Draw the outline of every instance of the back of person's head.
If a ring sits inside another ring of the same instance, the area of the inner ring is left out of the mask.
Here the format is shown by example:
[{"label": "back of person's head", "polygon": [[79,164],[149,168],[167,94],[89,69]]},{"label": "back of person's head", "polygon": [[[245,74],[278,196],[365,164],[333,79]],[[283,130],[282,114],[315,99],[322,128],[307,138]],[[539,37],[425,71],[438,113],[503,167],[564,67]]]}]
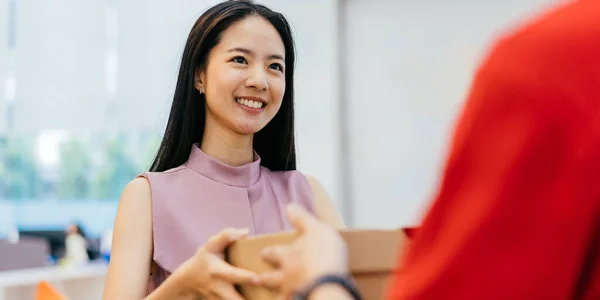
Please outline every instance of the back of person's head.
[{"label": "back of person's head", "polygon": [[[275,171],[296,169],[296,163],[294,129],[294,70],[295,56],[294,43],[290,26],[283,15],[264,6],[248,1],[225,1],[210,8],[199,17],[189,33],[182,57],[175,91],[169,118],[162,142],[149,171],[160,172],[182,165],[188,159],[193,144],[202,142],[206,125],[207,103],[207,94],[196,86],[199,72],[205,71],[208,65],[212,63],[211,50],[218,46],[227,30],[233,26],[254,17],[264,20],[273,27],[283,43],[282,61],[284,66],[269,68],[270,76],[280,76],[282,99],[277,99],[279,107],[275,106],[270,119],[253,127],[253,148],[261,158],[261,165]],[[208,79],[211,83],[224,79],[214,76]]]}]

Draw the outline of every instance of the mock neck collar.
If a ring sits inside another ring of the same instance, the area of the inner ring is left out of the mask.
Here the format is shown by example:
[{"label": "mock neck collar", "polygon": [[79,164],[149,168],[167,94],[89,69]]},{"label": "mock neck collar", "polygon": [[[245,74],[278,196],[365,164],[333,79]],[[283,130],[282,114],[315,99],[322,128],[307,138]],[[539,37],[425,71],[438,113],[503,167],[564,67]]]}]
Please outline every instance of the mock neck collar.
[{"label": "mock neck collar", "polygon": [[227,185],[247,188],[256,182],[260,176],[260,158],[256,152],[254,152],[254,161],[250,163],[240,166],[230,166],[212,157],[205,153],[200,149],[199,144],[194,144],[192,147],[189,159],[186,163],[186,167],[204,176],[221,183]]}]

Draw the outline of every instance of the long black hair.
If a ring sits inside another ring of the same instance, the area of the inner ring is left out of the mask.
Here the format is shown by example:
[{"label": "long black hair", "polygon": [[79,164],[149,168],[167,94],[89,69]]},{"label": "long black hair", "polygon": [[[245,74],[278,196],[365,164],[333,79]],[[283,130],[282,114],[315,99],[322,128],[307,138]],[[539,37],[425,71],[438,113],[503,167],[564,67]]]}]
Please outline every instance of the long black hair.
[{"label": "long black hair", "polygon": [[290,26],[284,16],[262,5],[256,4],[248,0],[230,0],[218,4],[210,8],[199,17],[189,33],[182,57],[178,78],[167,126],[161,144],[149,170],[153,172],[160,172],[179,166],[187,161],[193,144],[202,142],[205,126],[205,94],[200,95],[194,85],[196,71],[200,68],[206,67],[208,55],[211,49],[219,43],[223,33],[229,26],[249,16],[260,16],[272,24],[279,34],[283,42],[285,50],[285,74],[286,86],[280,110],[266,126],[254,135],[253,148],[261,158],[261,165],[275,171],[296,170],[296,161],[294,127],[294,72],[295,54],[294,43]]}]

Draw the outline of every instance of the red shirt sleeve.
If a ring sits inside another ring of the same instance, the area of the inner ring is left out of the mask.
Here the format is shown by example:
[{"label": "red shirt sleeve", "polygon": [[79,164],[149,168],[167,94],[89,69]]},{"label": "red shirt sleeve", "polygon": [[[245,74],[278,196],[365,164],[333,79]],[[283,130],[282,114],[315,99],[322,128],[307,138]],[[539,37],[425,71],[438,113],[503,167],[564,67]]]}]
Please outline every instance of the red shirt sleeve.
[{"label": "red shirt sleeve", "polygon": [[[400,275],[393,280],[390,299],[580,299],[591,294],[592,281],[598,282],[599,239],[600,165],[599,155],[600,81],[600,6],[598,1],[589,1],[587,9],[570,7],[553,14],[499,44],[477,74],[465,108],[457,127],[439,192],[403,261]],[[572,20],[577,20],[582,27],[572,28]],[[575,35],[579,39],[566,41]],[[558,34],[549,35],[549,29]]]}]

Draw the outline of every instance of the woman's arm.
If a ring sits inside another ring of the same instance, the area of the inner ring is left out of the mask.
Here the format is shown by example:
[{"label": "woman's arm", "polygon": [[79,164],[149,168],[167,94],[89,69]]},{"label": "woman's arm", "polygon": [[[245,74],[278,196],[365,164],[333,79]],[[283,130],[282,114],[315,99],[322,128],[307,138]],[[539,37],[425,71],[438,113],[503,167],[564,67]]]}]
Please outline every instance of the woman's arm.
[{"label": "woman's arm", "polygon": [[[127,185],[122,195],[115,220],[111,256],[104,292],[103,299],[143,299],[147,293],[147,286],[151,270],[153,247],[151,191],[149,182],[144,178],[136,178]],[[187,290],[183,277],[179,274],[174,274],[146,299],[193,299],[192,292]]]},{"label": "woman's arm", "polygon": [[111,257],[106,280],[103,299],[141,299],[146,296],[147,286],[151,268],[153,248],[152,231],[152,212],[150,183],[144,178],[135,178],[125,188],[121,197],[114,224]]},{"label": "woman's arm", "polygon": [[319,220],[336,229],[342,229],[347,228],[345,224],[342,217],[338,211],[330,196],[327,191],[321,183],[314,177],[306,175],[306,177],[310,185],[315,198],[316,214]]},{"label": "woman's arm", "polygon": [[218,234],[212,237],[190,258],[178,268],[150,295],[145,298],[147,291],[147,285],[151,269],[153,248],[151,191],[149,182],[143,178],[138,178],[129,183],[123,192],[117,213],[114,228],[111,258],[103,298],[107,300],[118,299],[129,299],[133,300],[146,299],[196,299],[202,295],[209,295],[221,299],[242,300],[243,298],[237,293],[233,284],[237,283],[258,284],[256,273],[236,268],[226,263],[222,258],[223,249],[232,243],[242,238],[247,234],[247,230],[225,229]]}]

